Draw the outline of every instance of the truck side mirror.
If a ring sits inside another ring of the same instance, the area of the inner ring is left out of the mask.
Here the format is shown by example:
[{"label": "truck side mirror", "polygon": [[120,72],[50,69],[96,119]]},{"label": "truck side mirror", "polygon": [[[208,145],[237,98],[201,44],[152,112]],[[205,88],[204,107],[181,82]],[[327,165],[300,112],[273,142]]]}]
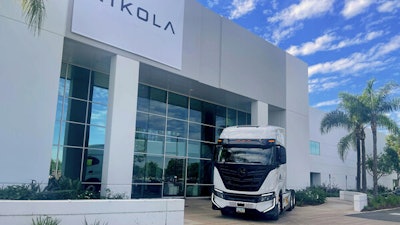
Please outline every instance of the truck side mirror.
[{"label": "truck side mirror", "polygon": [[278,160],[279,164],[286,164],[286,149],[282,146],[277,146],[277,152]]}]

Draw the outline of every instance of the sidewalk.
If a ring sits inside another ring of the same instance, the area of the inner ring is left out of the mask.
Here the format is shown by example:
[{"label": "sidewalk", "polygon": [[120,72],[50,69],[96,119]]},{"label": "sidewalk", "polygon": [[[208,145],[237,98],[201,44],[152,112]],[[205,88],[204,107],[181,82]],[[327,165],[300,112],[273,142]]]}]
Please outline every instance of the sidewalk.
[{"label": "sidewalk", "polygon": [[328,198],[327,202],[322,205],[316,206],[296,207],[293,211],[283,213],[278,221],[256,219],[240,216],[230,217],[221,215],[219,211],[211,209],[211,203],[209,199],[186,199],[185,204],[185,212],[184,221],[185,225],[215,224],[222,225],[257,224],[264,224],[317,225],[393,225],[399,223],[360,218],[349,216],[347,215],[358,214],[358,212],[353,211],[353,204],[350,202],[340,200],[337,198]]}]

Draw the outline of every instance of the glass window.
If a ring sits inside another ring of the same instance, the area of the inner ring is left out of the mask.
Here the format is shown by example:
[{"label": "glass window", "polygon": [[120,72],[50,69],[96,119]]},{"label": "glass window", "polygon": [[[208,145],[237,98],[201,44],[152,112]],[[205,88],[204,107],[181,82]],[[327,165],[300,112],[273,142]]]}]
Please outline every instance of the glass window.
[{"label": "glass window", "polygon": [[106,126],[107,120],[107,109],[108,109],[106,105],[91,103],[90,104],[90,108],[91,108],[90,112],[91,112],[89,117],[88,118],[88,123],[92,124],[93,125]]},{"label": "glass window", "polygon": [[191,99],[190,102],[190,116],[189,120],[193,122],[201,123],[202,117],[202,102],[198,100],[194,99]]},{"label": "glass window", "polygon": [[66,101],[65,103],[64,110],[64,113],[66,120],[81,123],[85,123],[86,117],[86,115],[87,101],[78,100],[72,99],[68,99],[68,106]]},{"label": "glass window", "polygon": [[216,111],[216,126],[218,127],[225,128],[226,126],[226,119],[227,121],[226,114],[226,108],[221,106],[217,106]]},{"label": "glass window", "polygon": [[157,154],[163,154],[164,144],[164,136],[155,135],[139,133],[136,133],[135,146],[135,152],[139,152]]},{"label": "glass window", "polygon": [[187,197],[194,197],[207,196],[211,196],[212,186],[210,185],[187,185],[187,189],[186,194]]},{"label": "glass window", "polygon": [[[84,141],[85,126],[80,124],[70,123],[65,123],[65,129],[63,130],[67,131],[64,136],[65,137],[64,141],[65,145],[72,146],[83,146],[84,144],[83,139]],[[61,140],[60,143],[62,143]]]},{"label": "glass window", "polygon": [[246,113],[239,111],[238,112],[238,125],[247,125],[246,117]]},{"label": "glass window", "polygon": [[104,127],[94,126],[89,126],[89,147],[92,148],[104,149],[105,139],[105,134],[106,130]]},{"label": "glass window", "polygon": [[189,126],[189,138],[195,140],[201,140],[202,137],[201,128],[202,127],[201,124],[190,123]]},{"label": "glass window", "polygon": [[312,141],[308,142],[310,143],[310,154],[313,155],[320,155],[320,143],[318,142]]},{"label": "glass window", "polygon": [[82,181],[87,182],[100,182],[101,180],[102,174],[102,170],[103,156],[104,152],[102,151],[88,149],[90,150],[86,150],[86,154],[84,164],[84,171]]},{"label": "glass window", "polygon": [[167,155],[186,156],[186,139],[172,138],[167,138],[166,143],[166,153]]},{"label": "glass window", "polygon": [[162,196],[162,188],[161,184],[153,184],[145,185],[137,184],[133,184],[132,187],[132,191],[131,198],[135,199],[138,198],[161,198]]},{"label": "glass window", "polygon": [[187,136],[187,122],[185,121],[172,119],[168,119],[167,124],[167,135],[170,136],[181,138],[186,138]]},{"label": "glass window", "polygon": [[164,115],[165,117],[166,111],[166,104],[167,92],[159,89],[150,87],[143,85],[139,85],[138,96],[138,111],[154,113],[155,114]]},{"label": "glass window", "polygon": [[172,93],[169,93],[168,98],[168,117],[179,118],[177,119],[187,120],[188,118],[188,99],[187,97]]},{"label": "glass window", "polygon": [[187,183],[206,184],[212,184],[212,178],[211,180],[212,174],[212,169],[211,160],[191,159],[188,160],[187,177]]},{"label": "glass window", "polygon": [[166,118],[164,117],[154,115],[150,115],[145,113],[142,113],[138,112],[137,115],[136,127],[136,131],[153,133],[154,134],[164,134],[165,132],[165,128]]},{"label": "glass window", "polygon": [[97,72],[93,72],[92,75],[92,101],[94,102],[101,103],[107,105],[108,101],[108,92],[109,80],[109,76],[106,74],[101,73]]},{"label": "glass window", "polygon": [[213,155],[213,144],[211,144],[195,141],[189,141],[188,146],[188,155],[189,157],[202,158],[206,158],[211,159]]},{"label": "glass window", "polygon": [[165,173],[164,194],[166,196],[183,196],[184,192],[185,176],[185,159],[171,158],[166,158],[165,161],[165,169],[164,167]]},{"label": "glass window", "polygon": [[227,112],[227,124],[228,128],[230,126],[235,126],[237,124],[236,121],[236,113],[237,111],[232,109],[228,109]]},{"label": "glass window", "polygon": [[151,156],[144,154],[135,154],[134,157],[133,177],[132,181],[135,183],[161,183],[162,181],[163,156]]},{"label": "glass window", "polygon": [[77,98],[85,100],[89,99],[88,98],[88,90],[90,78],[90,70],[75,66],[70,66],[69,74],[71,79],[71,81],[69,93],[69,97]]}]

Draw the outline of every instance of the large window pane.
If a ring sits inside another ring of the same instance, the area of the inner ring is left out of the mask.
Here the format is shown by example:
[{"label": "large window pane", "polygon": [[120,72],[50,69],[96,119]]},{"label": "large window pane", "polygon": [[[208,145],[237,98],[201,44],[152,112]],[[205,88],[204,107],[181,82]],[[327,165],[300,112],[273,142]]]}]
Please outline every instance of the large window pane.
[{"label": "large window pane", "polygon": [[[94,150],[88,149],[86,151],[84,165],[84,169],[82,181],[85,182],[100,182],[101,180],[102,174],[103,156],[104,152],[99,150]],[[98,189],[100,185],[92,184],[89,185],[93,186],[92,189],[96,190]]]},{"label": "large window pane", "polygon": [[215,128],[213,127],[201,125],[200,124],[190,123],[189,126],[189,138],[195,140],[199,140],[213,142],[215,141]]},{"label": "large window pane", "polygon": [[106,105],[108,102],[108,94],[109,80],[109,76],[106,74],[101,73],[97,72],[93,72],[92,75],[92,101],[94,102],[101,103]]},{"label": "large window pane", "polygon": [[188,148],[188,155],[189,157],[200,158],[207,158],[211,159],[213,155],[213,144],[204,143],[196,141],[189,141]]},{"label": "large window pane", "polygon": [[191,99],[190,102],[190,116],[189,120],[193,122],[201,123],[202,117],[202,102],[198,100],[194,99]]},{"label": "large window pane", "polygon": [[87,122],[93,125],[106,126],[107,118],[107,106],[105,105],[100,104],[90,103],[91,111],[90,109],[91,113],[90,116],[88,118],[89,121]]},{"label": "large window pane", "polygon": [[161,184],[143,185],[137,184],[133,184],[132,187],[132,191],[131,198],[135,199],[138,198],[161,198],[162,196],[162,188]]},{"label": "large window pane", "polygon": [[68,99],[68,106],[67,104],[66,106],[67,102],[65,102],[64,109],[64,113],[66,116],[66,120],[81,123],[85,123],[86,118],[86,114],[87,102],[85,101],[72,99]]},{"label": "large window pane", "polygon": [[212,183],[211,174],[212,171],[211,160],[191,159],[188,160],[188,164],[187,173],[188,173],[187,178],[187,183],[206,184],[210,184]]},{"label": "large window pane", "polygon": [[132,182],[135,183],[160,183],[162,182],[163,162],[163,157],[161,156],[150,156],[146,154],[135,154],[134,157],[134,162],[133,173]]},{"label": "large window pane", "polygon": [[136,131],[153,133],[154,134],[164,134],[165,132],[165,128],[166,118],[164,117],[154,115],[150,115],[145,113],[142,113],[138,112],[137,115],[136,127]]},{"label": "large window pane", "polygon": [[137,110],[143,112],[148,112],[165,116],[166,112],[166,102],[167,92],[162,90],[150,87],[140,84],[138,90],[138,97]]},{"label": "large window pane", "polygon": [[246,113],[239,111],[238,112],[238,125],[247,125],[246,117]]},{"label": "large window pane", "polygon": [[69,92],[69,96],[75,98],[83,99],[84,100],[88,100],[88,92],[90,77],[90,70],[75,66],[70,66],[69,74],[71,78],[71,82]]},{"label": "large window pane", "polygon": [[154,135],[143,133],[136,133],[135,144],[135,152],[137,153],[139,152],[157,154],[163,154],[164,144],[164,136]]},{"label": "large window pane", "polygon": [[236,113],[237,111],[232,109],[228,109],[227,112],[227,126],[230,127],[228,126],[233,126],[237,125],[236,120]]},{"label": "large window pane", "polygon": [[90,126],[89,137],[89,147],[92,148],[104,149],[105,138],[105,134],[106,130],[104,127],[92,126]]},{"label": "large window pane", "polygon": [[183,196],[184,194],[185,172],[185,161],[184,159],[172,158],[166,158],[165,163],[165,175],[164,192],[164,196]]},{"label": "large window pane", "polygon": [[65,145],[72,146],[83,146],[84,144],[84,136],[85,126],[80,124],[70,123],[65,123],[65,130],[64,141]]},{"label": "large window pane", "polygon": [[216,111],[216,126],[218,127],[225,128],[226,126],[226,108],[221,106],[217,106]]},{"label": "large window pane", "polygon": [[186,138],[187,136],[187,122],[185,121],[172,119],[168,119],[167,124],[167,135],[179,138]]},{"label": "large window pane", "polygon": [[209,196],[207,197],[211,196],[212,186],[210,185],[187,185],[187,189],[186,194],[187,197],[192,197]]},{"label": "large window pane", "polygon": [[172,138],[167,138],[166,145],[166,153],[167,155],[186,156],[186,139]]},{"label": "large window pane", "polygon": [[179,118],[177,119],[187,120],[188,116],[188,98],[184,96],[178,95],[173,93],[169,93],[168,100],[168,117]]}]

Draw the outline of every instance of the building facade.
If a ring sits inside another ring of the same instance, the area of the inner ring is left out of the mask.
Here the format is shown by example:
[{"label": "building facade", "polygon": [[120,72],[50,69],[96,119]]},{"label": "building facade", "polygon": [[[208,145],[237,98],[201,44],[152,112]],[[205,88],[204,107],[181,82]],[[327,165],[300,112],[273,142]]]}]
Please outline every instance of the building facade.
[{"label": "building facade", "polygon": [[33,180],[46,185],[49,174],[78,179],[89,188],[106,190],[133,198],[190,197],[209,196],[212,185],[212,169],[213,147],[223,127],[235,125],[273,125],[285,127],[288,153],[288,186],[297,190],[310,185],[308,84],[307,65],[300,60],[233,23],[206,9],[194,0],[158,1],[78,0],[46,2],[47,17],[39,36],[34,36],[28,29],[17,1],[6,1],[0,5],[0,47],[1,51],[0,74],[0,100],[3,108],[0,119],[0,140],[2,144],[0,163],[0,185],[29,183]]}]

